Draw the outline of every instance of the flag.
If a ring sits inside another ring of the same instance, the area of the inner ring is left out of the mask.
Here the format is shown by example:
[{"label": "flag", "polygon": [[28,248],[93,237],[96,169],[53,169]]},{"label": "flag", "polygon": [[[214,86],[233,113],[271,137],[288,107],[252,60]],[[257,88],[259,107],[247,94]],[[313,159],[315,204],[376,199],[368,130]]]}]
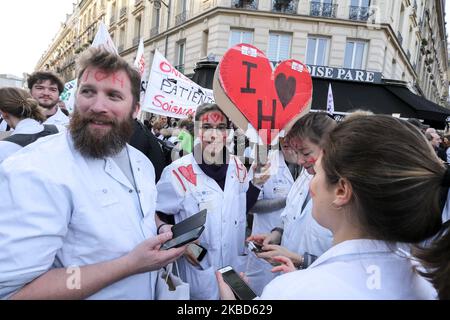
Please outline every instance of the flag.
[{"label": "flag", "polygon": [[334,100],[333,96],[331,83],[330,82],[328,91],[327,106],[327,113],[329,113],[331,115],[335,114],[334,113]]},{"label": "flag", "polygon": [[[98,30],[92,43],[91,47],[98,47],[102,46],[106,50],[113,53],[118,54],[117,49],[104,23],[100,22]],[[65,84],[64,92],[61,94],[60,99],[65,102],[66,107],[71,114],[74,109],[76,90],[77,92],[77,79],[73,79]]]},{"label": "flag", "polygon": [[99,27],[91,46],[94,47],[101,47],[101,46],[106,50],[113,53],[118,54],[118,51],[107,29],[106,25],[102,22],[100,22]]},{"label": "flag", "polygon": [[139,44],[137,53],[136,58],[134,64],[138,71],[141,76],[141,86],[140,101],[141,105],[143,104],[145,96],[146,84],[146,78],[147,78],[145,70],[146,65],[144,47],[144,43],[143,38],[141,38]]}]

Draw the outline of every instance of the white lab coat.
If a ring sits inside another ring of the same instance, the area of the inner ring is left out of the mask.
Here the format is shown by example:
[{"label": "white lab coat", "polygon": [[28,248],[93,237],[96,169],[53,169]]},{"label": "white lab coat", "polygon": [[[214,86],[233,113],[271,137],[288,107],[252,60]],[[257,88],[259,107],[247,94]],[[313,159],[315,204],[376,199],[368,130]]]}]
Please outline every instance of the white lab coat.
[{"label": "white lab coat", "polygon": [[[4,161],[0,166],[0,213],[0,298],[9,296],[53,267],[83,266],[112,260],[124,256],[144,240],[156,234],[154,213],[156,200],[155,176],[153,166],[145,156],[131,146],[127,146],[136,185],[136,190],[113,160],[109,158],[99,160],[83,158],[79,152],[75,150],[68,131],[43,138],[19,151]],[[153,299],[156,276],[153,272],[130,276],[107,287],[90,297],[90,299]]]},{"label": "white lab coat", "polygon": [[[27,118],[22,120],[17,124],[15,129],[11,135],[20,134],[33,134],[41,132],[44,130],[44,126],[37,121],[31,118]],[[0,163],[2,163],[7,157],[21,149],[23,147],[13,142],[5,141],[0,141]]]},{"label": "white lab coat", "polygon": [[413,267],[420,267],[417,262],[411,260],[407,252],[394,249],[383,241],[359,239],[346,241],[334,246],[317,259],[308,269],[292,272],[279,276],[266,286],[260,299],[273,300],[277,299],[296,300],[344,300],[405,299],[409,300],[416,299],[433,299],[437,297],[436,292],[430,283],[418,275]]},{"label": "white lab coat", "polygon": [[296,180],[289,193],[286,206],[281,216],[283,223],[284,233],[283,233],[281,245],[291,251],[302,255],[306,252],[314,255],[319,256],[332,246],[333,238],[331,231],[321,226],[314,218],[312,214],[312,208],[313,202],[311,198],[309,200],[302,210],[301,210],[307,197],[312,176],[303,170],[301,175]]},{"label": "white lab coat", "polygon": [[[194,267],[183,258],[179,260],[180,271],[182,278],[190,284],[191,299],[219,299],[215,270],[231,264],[236,271],[244,271],[245,259],[246,195],[249,184],[246,169],[236,156],[230,156],[230,162],[228,167],[224,192],[215,181],[204,173],[195,161],[193,154],[189,154],[175,161],[163,171],[162,176],[157,185],[158,192],[156,210],[169,214],[175,215],[175,221],[179,222],[204,209],[208,210],[205,229],[200,238],[200,243],[209,250],[202,262],[202,267]],[[196,180],[191,178],[192,183],[181,173],[180,168],[191,166]]]},{"label": "white lab coat", "polygon": [[51,125],[56,125],[61,132],[61,127],[65,127],[69,124],[70,120],[61,110],[58,106],[57,108],[57,112],[46,120],[44,123],[44,124]]},{"label": "white lab coat", "polygon": [[[294,182],[292,175],[285,162],[282,152],[278,151],[270,153],[271,172],[271,176],[264,185],[259,199],[277,199],[286,198]],[[246,275],[252,288],[257,294],[261,294],[262,290],[275,276],[270,270],[274,267],[263,259],[257,257],[253,254],[249,254]],[[270,233],[273,228],[281,225],[282,221],[280,216],[284,209],[280,209],[273,212],[260,214],[254,211],[252,233],[253,235]]]}]

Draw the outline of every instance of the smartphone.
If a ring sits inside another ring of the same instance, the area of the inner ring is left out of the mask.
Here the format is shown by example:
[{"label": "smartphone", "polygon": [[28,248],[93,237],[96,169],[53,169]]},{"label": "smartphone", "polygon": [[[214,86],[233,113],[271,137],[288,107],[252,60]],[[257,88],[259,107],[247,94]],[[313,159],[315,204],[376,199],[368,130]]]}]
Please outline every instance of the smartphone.
[{"label": "smartphone", "polygon": [[202,261],[205,256],[207,252],[207,249],[202,246],[195,243],[192,243],[188,245],[189,249],[194,255],[199,262]]},{"label": "smartphone", "polygon": [[173,225],[171,230],[173,234],[173,238],[176,238],[183,234],[187,233],[191,230],[198,228],[206,223],[206,220],[207,210],[205,209],[185,219],[174,225]]},{"label": "smartphone", "polygon": [[254,252],[257,253],[263,252],[262,246],[263,248],[263,246],[251,241],[249,241],[248,244],[248,248],[249,250]]},{"label": "smartphone", "polygon": [[179,236],[164,243],[161,247],[161,249],[166,250],[173,248],[177,248],[189,243],[198,239],[206,227],[202,226],[200,227],[192,230]]},{"label": "smartphone", "polygon": [[221,273],[224,280],[230,287],[238,300],[252,300],[257,297],[257,296],[249,286],[245,282],[234,270],[231,266],[227,266],[217,270]]}]

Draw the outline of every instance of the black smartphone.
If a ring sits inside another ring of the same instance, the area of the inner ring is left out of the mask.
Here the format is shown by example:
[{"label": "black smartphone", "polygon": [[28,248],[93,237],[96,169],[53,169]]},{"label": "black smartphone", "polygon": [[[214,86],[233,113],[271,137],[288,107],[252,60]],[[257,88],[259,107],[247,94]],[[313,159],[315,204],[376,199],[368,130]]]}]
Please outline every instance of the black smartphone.
[{"label": "black smartphone", "polygon": [[202,226],[200,227],[192,230],[179,236],[164,243],[161,247],[161,249],[166,250],[173,248],[177,248],[189,243],[198,239],[206,227]]},{"label": "black smartphone", "polygon": [[199,262],[202,261],[205,256],[207,252],[207,249],[202,246],[195,243],[191,243],[188,248],[194,255]]},{"label": "black smartphone", "polygon": [[249,286],[245,282],[236,272],[231,266],[227,266],[217,270],[221,273],[224,280],[230,287],[238,300],[252,300],[257,297],[257,296]]},{"label": "black smartphone", "polygon": [[173,225],[171,230],[173,234],[173,238],[176,238],[183,234],[187,233],[191,230],[198,228],[206,223],[206,220],[207,210],[205,209],[185,219],[174,225]]}]

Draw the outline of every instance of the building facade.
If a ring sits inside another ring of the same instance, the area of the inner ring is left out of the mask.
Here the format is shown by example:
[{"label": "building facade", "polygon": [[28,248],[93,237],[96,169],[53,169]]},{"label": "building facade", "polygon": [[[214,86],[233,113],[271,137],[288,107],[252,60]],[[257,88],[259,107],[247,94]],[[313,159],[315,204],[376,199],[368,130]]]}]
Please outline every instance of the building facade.
[{"label": "building facade", "polygon": [[274,62],[291,58],[300,60],[311,66],[321,66],[359,70],[380,74],[383,81],[405,83],[411,91],[441,105],[445,105],[448,98],[448,57],[444,17],[444,0],[439,0],[253,0],[81,0],[75,7],[48,50],[38,64],[37,68],[49,68],[58,71],[68,80],[74,77],[73,63],[76,55],[89,45],[93,38],[98,21],[105,22],[120,53],[128,61],[133,63],[140,37],[145,39],[145,52],[148,68],[156,48],[178,69],[187,75],[192,74],[197,62],[204,60],[219,60],[231,46],[241,42],[250,43],[264,51],[269,59]]}]

